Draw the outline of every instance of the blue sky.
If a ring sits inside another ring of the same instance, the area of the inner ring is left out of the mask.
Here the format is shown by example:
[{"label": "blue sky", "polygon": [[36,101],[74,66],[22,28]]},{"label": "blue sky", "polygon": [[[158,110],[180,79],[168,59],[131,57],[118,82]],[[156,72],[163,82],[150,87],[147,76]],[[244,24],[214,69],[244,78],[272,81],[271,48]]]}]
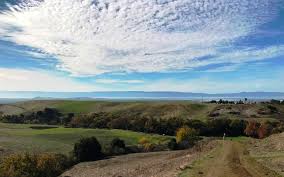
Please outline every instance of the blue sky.
[{"label": "blue sky", "polygon": [[284,91],[284,6],[282,0],[253,0],[249,1],[245,0],[156,0],[122,0],[118,1],[110,0],[50,0],[38,1],[34,0],[14,1],[3,0],[0,5],[0,90],[37,91],[126,91],[130,90],[149,91],[171,91],[221,93],[249,91]]}]

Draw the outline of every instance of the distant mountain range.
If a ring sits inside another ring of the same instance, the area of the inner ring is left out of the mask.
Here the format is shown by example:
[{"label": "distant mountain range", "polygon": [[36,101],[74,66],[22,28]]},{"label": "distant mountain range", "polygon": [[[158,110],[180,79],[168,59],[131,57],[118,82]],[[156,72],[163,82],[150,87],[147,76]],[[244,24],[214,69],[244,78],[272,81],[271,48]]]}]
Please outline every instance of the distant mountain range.
[{"label": "distant mountain range", "polygon": [[115,91],[93,92],[50,92],[28,91],[0,91],[0,98],[15,98],[34,99],[38,100],[45,99],[77,99],[81,100],[98,99],[162,99],[185,100],[208,99],[216,99],[220,98],[237,99],[241,98],[262,99],[284,99],[284,92],[250,92],[230,93],[226,93],[212,94],[202,93],[180,92],[155,92],[133,91]]}]

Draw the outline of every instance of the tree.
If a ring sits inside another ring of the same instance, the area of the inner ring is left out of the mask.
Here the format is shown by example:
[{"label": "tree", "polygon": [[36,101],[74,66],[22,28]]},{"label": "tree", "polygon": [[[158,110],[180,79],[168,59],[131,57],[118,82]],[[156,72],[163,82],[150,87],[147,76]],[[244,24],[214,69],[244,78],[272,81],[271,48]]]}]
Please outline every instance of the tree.
[{"label": "tree", "polygon": [[273,128],[271,125],[271,123],[270,125],[267,121],[267,123],[261,123],[261,124],[257,131],[258,137],[259,138],[261,139],[266,137],[270,135]]},{"label": "tree", "polygon": [[231,120],[229,119],[211,119],[207,121],[207,129],[208,127],[207,132],[208,130],[207,135],[210,136],[221,136],[225,133],[228,133],[229,132]]},{"label": "tree", "polygon": [[118,138],[116,138],[112,140],[111,143],[111,149],[112,153],[117,154],[121,154],[125,153],[125,147],[126,149],[125,143],[124,141]]},{"label": "tree", "polygon": [[78,162],[90,161],[94,161],[102,158],[103,156],[102,152],[101,151],[102,149],[100,144],[96,138],[94,137],[90,137],[88,138],[83,138],[78,141],[80,142],[75,143],[73,152],[74,154],[74,156]]},{"label": "tree", "polygon": [[229,127],[229,136],[239,136],[244,135],[244,131],[246,127],[246,124],[244,120],[234,119],[234,121],[233,119],[229,125],[230,129]]},{"label": "tree", "polygon": [[62,123],[66,126],[70,123],[72,119],[75,115],[74,113],[68,113],[67,116],[63,117],[62,119]]},{"label": "tree", "polygon": [[254,121],[249,121],[246,126],[245,131],[244,129],[244,133],[248,136],[256,138],[258,137],[258,133],[257,132],[260,125],[258,122]]},{"label": "tree", "polygon": [[193,143],[196,139],[197,133],[195,129],[186,127],[181,127],[183,128],[179,128],[177,131],[176,135],[176,139],[177,143],[179,143],[183,141],[187,141],[191,143]]},{"label": "tree", "polygon": [[87,115],[78,115],[80,116],[73,117],[70,123],[72,127],[79,127],[90,128],[93,122],[93,118]]},{"label": "tree", "polygon": [[178,149],[178,145],[175,138],[172,138],[168,144],[168,148],[171,150],[177,150]]}]

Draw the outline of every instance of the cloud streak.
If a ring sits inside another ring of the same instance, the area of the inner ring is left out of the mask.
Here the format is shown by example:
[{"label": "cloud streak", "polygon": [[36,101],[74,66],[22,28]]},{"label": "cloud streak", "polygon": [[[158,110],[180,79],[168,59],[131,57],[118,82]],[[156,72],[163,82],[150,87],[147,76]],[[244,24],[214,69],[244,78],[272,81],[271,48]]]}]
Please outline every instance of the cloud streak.
[{"label": "cloud streak", "polygon": [[[258,26],[268,22],[277,12],[278,0],[184,0],[46,0],[42,1],[34,0],[27,0],[22,3],[11,7],[0,14],[0,37],[5,40],[11,41],[18,44],[38,49],[41,54],[51,55],[58,59],[58,69],[70,72],[74,75],[96,75],[105,73],[128,72],[171,72],[213,64],[226,63],[240,63],[269,58],[280,55],[279,51],[283,52],[284,46],[274,46],[263,49],[239,49],[234,47],[234,43],[242,38],[255,33]],[[208,56],[212,56],[205,60],[200,59]]]},{"label": "cloud streak", "polygon": [[0,68],[0,76],[1,90],[15,91],[86,91],[103,90],[102,88],[89,84],[81,83],[65,77],[53,74],[49,72],[41,70],[32,70],[18,69],[14,69]]},{"label": "cloud streak", "polygon": [[142,80],[126,80],[110,79],[98,79],[97,78],[96,83],[109,84],[141,84],[145,82]]}]

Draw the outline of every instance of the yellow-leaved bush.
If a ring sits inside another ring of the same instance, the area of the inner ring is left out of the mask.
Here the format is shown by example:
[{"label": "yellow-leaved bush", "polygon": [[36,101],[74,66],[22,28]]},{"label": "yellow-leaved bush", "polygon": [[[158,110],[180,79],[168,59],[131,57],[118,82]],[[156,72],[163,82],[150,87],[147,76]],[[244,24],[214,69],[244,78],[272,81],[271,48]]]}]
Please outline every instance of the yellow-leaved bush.
[{"label": "yellow-leaved bush", "polygon": [[66,169],[71,165],[70,162],[66,156],[59,154],[52,154],[48,153],[40,154],[31,154],[25,153],[23,154],[16,154],[10,155],[2,159],[0,163],[0,177],[55,177],[59,175]]}]

